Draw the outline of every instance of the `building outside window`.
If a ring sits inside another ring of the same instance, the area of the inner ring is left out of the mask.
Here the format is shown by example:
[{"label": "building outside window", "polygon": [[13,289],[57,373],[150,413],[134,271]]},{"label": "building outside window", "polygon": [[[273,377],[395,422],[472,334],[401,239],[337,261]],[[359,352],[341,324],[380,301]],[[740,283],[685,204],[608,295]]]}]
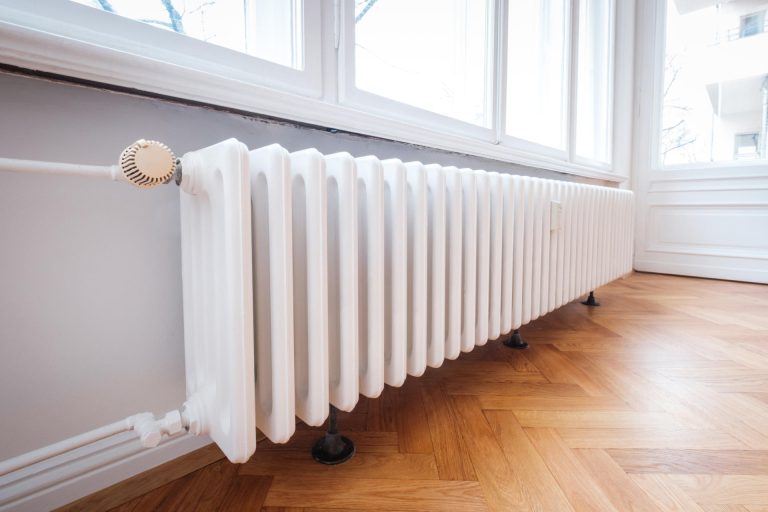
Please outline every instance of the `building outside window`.
[{"label": "building outside window", "polygon": [[753,13],[741,17],[739,31],[739,36],[743,38],[761,33],[765,31],[765,11]]},{"label": "building outside window", "polygon": [[[763,30],[768,2],[757,2],[753,0],[710,1],[692,0],[668,0],[667,5],[665,70],[661,93],[661,122],[659,128],[659,156],[661,164],[668,166],[692,164],[726,162],[749,159],[766,159],[766,126],[768,122],[768,33]],[[755,13],[756,4],[763,9]]]}]

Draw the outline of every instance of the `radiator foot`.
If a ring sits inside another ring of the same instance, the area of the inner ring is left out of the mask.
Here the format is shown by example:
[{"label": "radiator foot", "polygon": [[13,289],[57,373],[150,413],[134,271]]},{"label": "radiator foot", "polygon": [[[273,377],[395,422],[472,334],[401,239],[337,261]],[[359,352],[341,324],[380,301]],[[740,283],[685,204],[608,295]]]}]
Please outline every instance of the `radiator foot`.
[{"label": "radiator foot", "polygon": [[600,306],[599,302],[595,299],[593,291],[590,291],[589,295],[587,299],[587,300],[581,302],[581,304],[589,306]]},{"label": "radiator foot", "polygon": [[529,348],[528,343],[523,340],[521,334],[520,336],[519,330],[515,329],[511,337],[503,341],[504,345],[510,348],[517,349],[525,349]]},{"label": "radiator foot", "polygon": [[328,465],[332,465],[344,463],[354,455],[355,451],[354,443],[350,439],[339,434],[337,428],[337,409],[331,404],[328,422],[328,429],[325,435],[316,442],[312,449],[312,457],[318,462]]}]

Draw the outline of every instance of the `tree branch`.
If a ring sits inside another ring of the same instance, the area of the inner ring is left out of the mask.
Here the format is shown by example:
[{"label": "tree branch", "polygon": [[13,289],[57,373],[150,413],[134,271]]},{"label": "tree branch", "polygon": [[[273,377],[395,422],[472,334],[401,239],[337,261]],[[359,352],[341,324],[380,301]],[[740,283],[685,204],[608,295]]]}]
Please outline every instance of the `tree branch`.
[{"label": "tree branch", "polygon": [[109,0],[98,0],[98,2],[102,10],[113,13],[115,13],[115,11]]},{"label": "tree branch", "polygon": [[694,138],[687,141],[684,141],[679,143],[674,146],[667,148],[663,150],[662,154],[665,155],[671,151],[684,147],[693,143],[696,142],[696,138]]},{"label": "tree branch", "polygon": [[357,15],[355,19],[355,23],[358,23],[366,14],[373,6],[379,0],[367,0],[367,2],[365,6],[361,12]]},{"label": "tree branch", "polygon": [[672,74],[663,94],[663,97],[666,98],[669,91],[676,80],[679,74],[680,70],[680,68],[676,67],[672,69],[673,74]]},{"label": "tree branch", "polygon": [[673,125],[665,128],[662,128],[662,132],[668,132],[684,124],[685,122],[686,121],[681,119],[680,121]]},{"label": "tree branch", "polygon": [[170,25],[173,30],[178,33],[184,34],[185,33],[181,17],[179,13],[173,5],[171,0],[161,0],[161,2],[165,8],[168,14],[170,21]]}]

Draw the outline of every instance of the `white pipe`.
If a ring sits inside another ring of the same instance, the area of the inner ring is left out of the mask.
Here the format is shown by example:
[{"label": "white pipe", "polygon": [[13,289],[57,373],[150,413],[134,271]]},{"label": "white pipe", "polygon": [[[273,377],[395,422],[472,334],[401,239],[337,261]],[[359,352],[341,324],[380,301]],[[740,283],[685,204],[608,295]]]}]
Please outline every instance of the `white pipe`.
[{"label": "white pipe", "polygon": [[152,413],[146,412],[133,415],[114,423],[110,424],[13,458],[0,462],[0,477],[62,454],[123,432],[135,430],[144,447],[153,447],[158,445],[164,435],[172,435],[181,431],[184,426],[182,416],[178,410],[169,411],[162,419],[156,419]]},{"label": "white pipe", "polygon": [[131,417],[122,420],[93,430],[56,443],[18,456],[4,461],[0,462],[0,477],[31,465],[100,440],[132,429]]},{"label": "white pipe", "polygon": [[43,174],[62,174],[89,177],[98,177],[109,178],[115,181],[127,181],[117,165],[105,166],[85,165],[50,162],[4,158],[0,158],[0,171]]}]

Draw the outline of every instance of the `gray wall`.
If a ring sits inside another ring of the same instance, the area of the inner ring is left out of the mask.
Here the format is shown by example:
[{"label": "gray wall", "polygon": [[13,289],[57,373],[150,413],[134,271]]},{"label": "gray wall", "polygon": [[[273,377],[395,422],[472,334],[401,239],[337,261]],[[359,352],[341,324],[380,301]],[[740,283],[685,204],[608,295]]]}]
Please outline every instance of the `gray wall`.
[{"label": "gray wall", "polygon": [[[145,410],[162,413],[179,406],[185,397],[178,208],[178,191],[172,185],[144,192],[122,184],[81,178],[0,173],[0,418],[0,460],[19,454]],[[253,148],[276,142],[293,151],[316,146],[323,154],[346,150],[356,156],[374,154],[378,156],[564,179],[563,175],[488,160],[348,134],[338,134],[165,101],[19,75],[0,73],[0,157],[88,164],[114,164],[123,147],[139,138],[156,139],[167,143],[178,155],[234,136]]]}]

